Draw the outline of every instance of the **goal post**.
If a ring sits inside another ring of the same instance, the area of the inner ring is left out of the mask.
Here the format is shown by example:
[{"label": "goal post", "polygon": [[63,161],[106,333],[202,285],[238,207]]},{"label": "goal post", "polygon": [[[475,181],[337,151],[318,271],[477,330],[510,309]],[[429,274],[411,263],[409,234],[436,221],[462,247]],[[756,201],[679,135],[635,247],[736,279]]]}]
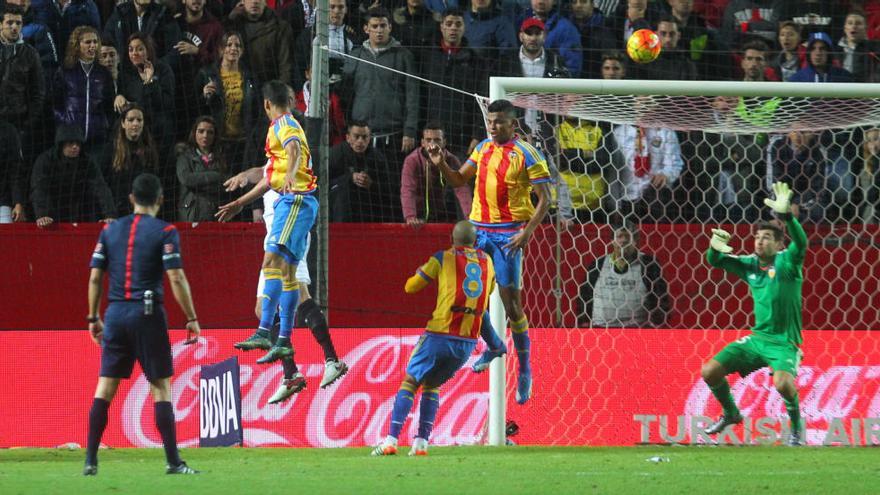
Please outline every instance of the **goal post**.
[{"label": "goal post", "polygon": [[[710,135],[758,137],[760,155],[754,164],[759,170],[753,174],[755,190],[739,186],[712,192],[719,201],[724,195],[746,194],[757,204],[772,175],[773,144],[789,139],[789,133],[804,133],[843,135],[841,148],[861,155],[863,148],[861,137],[880,125],[880,85],[853,83],[824,84],[763,82],[610,80],[491,77],[488,102],[505,98],[521,109],[535,111],[555,130],[561,118],[571,117],[615,127],[662,128],[688,137],[691,150],[729,153],[729,148],[710,148]],[[805,328],[824,328],[834,330],[877,328],[877,317],[835,295],[833,288],[845,287],[853,300],[866,301],[877,285],[872,264],[873,229],[859,229],[874,216],[872,205],[850,192],[844,194],[838,217],[813,219],[816,231],[832,237],[812,244],[822,261],[842,257],[856,271],[864,270],[868,277],[858,283],[822,267],[810,267],[810,276],[821,277],[816,285],[828,286],[830,297],[824,297],[816,290],[805,294],[804,312],[817,312],[804,320]],[[596,256],[605,250],[604,241],[588,238],[583,234],[566,235],[575,239],[563,239],[551,234],[541,235],[539,252],[546,256],[556,251],[557,259],[541,260],[526,255],[524,271],[537,270],[524,287],[523,301],[533,327],[582,327],[579,310],[573,306],[577,286],[583,281],[587,255],[581,256],[579,250],[585,248]],[[681,328],[703,329],[703,341],[709,328],[746,328],[751,318],[748,302],[732,305],[722,298],[748,299],[744,291],[733,291],[721,281],[722,289],[691,283],[686,272],[675,266],[671,281],[688,300],[677,305],[691,306],[705,313],[714,312],[718,317],[700,318],[684,314],[673,321]],[[490,368],[488,444],[504,445],[508,395],[516,374],[507,369],[507,359],[497,359]],[[668,234],[651,232],[651,243],[671,245],[675,260],[700,260],[683,249],[696,249],[693,240],[679,241],[673,239],[688,229],[671,225]],[[494,296],[490,311],[493,325],[502,338],[506,337],[506,318],[499,299]],[[748,213],[691,221],[698,223],[752,223]],[[566,277],[568,293],[560,306],[559,274]],[[551,393],[553,384],[535,381],[536,394]],[[857,191],[860,178],[850,173],[848,191]],[[695,209],[712,210],[711,200],[700,199],[706,204],[687,205]],[[828,247],[852,244],[851,252],[842,254]],[[831,172],[834,163],[823,143],[822,153]],[[569,337],[573,343],[592,340],[582,333]],[[556,146],[556,154],[544,149],[550,160],[563,161]],[[563,307],[564,318],[549,316],[555,307]],[[668,218],[655,223],[689,223],[678,218]],[[844,206],[857,213],[851,217],[842,213]],[[614,340],[609,328],[603,329],[603,335]],[[821,187],[828,189],[835,187],[827,179]],[[705,157],[695,158],[701,168]],[[594,233],[608,230],[596,225]],[[860,216],[862,211],[872,211],[867,217]],[[532,312],[540,312],[542,316],[531,318]],[[834,308],[834,317],[827,313],[828,308]],[[840,196],[832,189],[830,196]],[[695,212],[692,218],[703,218]]]}]

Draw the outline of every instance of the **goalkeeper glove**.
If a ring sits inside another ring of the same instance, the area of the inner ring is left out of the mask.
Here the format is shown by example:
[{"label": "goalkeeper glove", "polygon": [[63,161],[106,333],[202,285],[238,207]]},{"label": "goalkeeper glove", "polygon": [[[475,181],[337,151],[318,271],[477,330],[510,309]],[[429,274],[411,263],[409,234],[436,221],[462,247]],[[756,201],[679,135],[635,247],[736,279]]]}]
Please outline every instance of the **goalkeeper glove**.
[{"label": "goalkeeper glove", "polygon": [[793,193],[788,185],[782,182],[775,182],[772,187],[776,200],[772,200],[768,198],[764,198],[764,204],[772,209],[779,214],[786,214],[791,212],[791,198]]},{"label": "goalkeeper glove", "polygon": [[711,248],[721,253],[725,254],[729,253],[734,249],[727,245],[731,237],[728,232],[720,229],[712,229],[712,237],[710,243]]}]

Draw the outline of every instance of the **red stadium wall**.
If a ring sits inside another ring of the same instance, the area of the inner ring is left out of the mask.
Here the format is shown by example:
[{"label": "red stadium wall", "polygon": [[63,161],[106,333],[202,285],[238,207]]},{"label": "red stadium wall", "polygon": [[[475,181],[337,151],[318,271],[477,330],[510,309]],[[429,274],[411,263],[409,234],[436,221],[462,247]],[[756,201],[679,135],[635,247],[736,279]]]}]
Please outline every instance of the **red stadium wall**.
[{"label": "red stadium wall", "polygon": [[[646,442],[694,443],[706,440],[689,433],[720,411],[699,377],[700,362],[743,333],[735,331],[699,330],[600,330],[532,329],[535,397],[523,407],[515,404],[509,386],[508,417],[521,426],[516,443],[544,445],[629,445]],[[341,355],[352,369],[339,383],[323,391],[317,387],[323,368],[321,352],[306,330],[293,332],[298,361],[309,382],[307,389],[280,405],[265,404],[280,379],[281,367],[255,365],[259,353],[235,353],[231,344],[249,333],[242,330],[207,331],[198,345],[182,346],[183,332],[173,331],[175,370],[173,401],[181,446],[198,446],[199,416],[198,379],[200,365],[218,362],[234,354],[240,357],[244,435],[246,446],[330,447],[373,445],[385,434],[394,397],[404,373],[406,362],[421,330],[392,328],[333,331]],[[83,331],[43,331],[38,335],[24,331],[0,332],[0,348],[10,350],[0,362],[0,372],[12,386],[0,389],[0,448],[20,446],[52,447],[72,442],[84,445],[90,403],[98,370],[99,350]],[[860,331],[809,331],[805,333],[805,359],[797,380],[809,443],[880,444],[880,333]],[[462,369],[441,391],[441,405],[431,443],[445,445],[481,443],[487,414],[488,377]],[[123,382],[111,411],[104,442],[111,447],[159,446],[147,383],[137,366],[131,380]],[[724,442],[756,443],[776,439],[786,412],[765,369],[746,378],[732,377],[733,392],[747,418],[745,427],[738,427]],[[411,419],[405,424],[402,443],[408,444],[416,426]]]},{"label": "red stadium wall", "polygon": [[[433,297],[429,290],[413,297],[403,293],[404,280],[429,256],[449,243],[449,225],[428,225],[417,232],[398,224],[335,224],[331,227],[329,304],[331,323],[336,327],[421,327],[432,309]],[[42,230],[32,225],[0,225],[0,250],[5,257],[0,288],[0,329],[81,328],[86,307],[87,264],[100,227],[94,224],[64,225]],[[880,291],[880,231],[877,226],[859,227],[857,243],[850,233],[808,230],[811,242],[805,269],[804,300],[804,328],[880,328],[880,307],[871,298]],[[255,322],[252,315],[264,227],[258,224],[179,224],[185,266],[203,326],[247,328]],[[747,327],[752,306],[744,284],[734,283],[719,270],[710,270],[703,257],[709,225],[643,225],[643,250],[655,254],[663,268],[674,306],[669,326],[689,328],[740,328]],[[554,307],[550,262],[542,262],[540,271],[527,269],[553,256],[555,233],[548,225],[537,232],[527,252],[526,303],[532,322],[551,324]],[[563,251],[572,271],[571,281],[562,286],[566,306],[563,312],[569,315],[589,261],[606,252],[608,233],[606,226],[582,225],[583,235],[563,236]],[[750,226],[729,226],[735,233],[734,248],[745,250]],[[168,305],[172,325],[183,320],[175,305]],[[567,316],[561,326],[574,326],[573,317]]]}]

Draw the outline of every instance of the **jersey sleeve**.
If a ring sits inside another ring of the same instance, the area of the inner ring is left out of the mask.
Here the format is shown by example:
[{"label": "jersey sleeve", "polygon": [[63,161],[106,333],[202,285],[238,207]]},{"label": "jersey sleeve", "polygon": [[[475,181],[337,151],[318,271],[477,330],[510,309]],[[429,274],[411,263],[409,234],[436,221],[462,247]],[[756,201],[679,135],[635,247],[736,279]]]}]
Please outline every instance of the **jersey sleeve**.
[{"label": "jersey sleeve", "polygon": [[796,266],[802,266],[804,262],[808,241],[805,231],[797,219],[792,216],[786,221],[786,225],[791,241],[791,242],[784,252],[790,263]]},{"label": "jersey sleeve", "polygon": [[538,150],[530,145],[526,145],[521,147],[524,153],[525,161],[525,165],[530,183],[534,184],[550,182],[552,181],[547,161],[543,154]]},{"label": "jersey sleeve", "polygon": [[441,251],[436,253],[423,265],[417,270],[417,274],[429,282],[435,280],[439,274],[442,264],[443,256],[443,252]]},{"label": "jersey sleeve", "polygon": [[274,128],[273,131],[276,137],[281,144],[282,148],[286,147],[290,142],[294,141],[301,142],[300,134],[297,128],[290,124],[289,123],[280,121]]},{"label": "jersey sleeve", "polygon": [[486,142],[486,140],[479,142],[468,158],[460,167],[463,168],[469,166],[475,168],[477,168],[482,156],[482,151]]},{"label": "jersey sleeve", "polygon": [[751,263],[751,259],[742,257],[735,255],[723,254],[713,249],[709,248],[706,253],[707,260],[711,266],[720,268],[737,276],[743,279],[746,277],[748,268]]},{"label": "jersey sleeve", "polygon": [[108,253],[106,241],[106,237],[107,225],[102,230],[91,257],[90,268],[96,268],[106,270],[108,263],[107,255]]},{"label": "jersey sleeve", "polygon": [[162,253],[163,266],[165,270],[178,269],[183,267],[180,249],[180,245],[179,232],[172,224],[164,228],[163,248],[163,255]]}]

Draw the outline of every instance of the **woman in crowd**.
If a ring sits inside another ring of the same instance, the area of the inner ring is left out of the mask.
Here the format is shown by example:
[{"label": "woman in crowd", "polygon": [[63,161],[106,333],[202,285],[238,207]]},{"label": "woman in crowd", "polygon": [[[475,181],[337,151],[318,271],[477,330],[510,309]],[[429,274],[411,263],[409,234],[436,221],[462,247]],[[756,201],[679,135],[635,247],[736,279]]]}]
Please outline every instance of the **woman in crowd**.
[{"label": "woman in crowd", "polygon": [[802,45],[801,32],[800,27],[792,21],[785,21],[780,23],[777,35],[780,48],[779,54],[772,65],[778,79],[782,81],[786,81],[803,66],[805,58],[805,49]]},{"label": "woman in crowd", "polygon": [[119,93],[114,104],[117,112],[130,103],[138,103],[146,112],[145,116],[151,123],[151,131],[157,145],[160,157],[165,156],[172,146],[174,132],[174,76],[170,67],[157,59],[153,41],[139,32],[130,36],[128,42],[128,55],[123,62],[119,78]]},{"label": "woman in crowd", "polygon": [[73,125],[81,129],[85,138],[83,151],[93,158],[100,159],[110,131],[110,124],[113,113],[114,87],[113,78],[110,72],[97,61],[101,50],[101,44],[98,31],[90,26],[79,26],[74,30],[69,39],[62,67],[55,73],[53,107],[56,125]]},{"label": "woman in crowd", "polygon": [[132,211],[128,199],[134,177],[144,172],[156,172],[159,162],[159,155],[145,117],[145,111],[139,104],[129,104],[122,108],[120,117],[112,137],[112,148],[104,165],[104,177],[111,190],[118,217],[126,216]]},{"label": "woman in crowd", "polygon": [[212,221],[219,205],[225,204],[228,200],[223,183],[229,176],[227,166],[217,141],[217,124],[211,116],[200,116],[195,122],[188,137],[188,142],[177,145],[177,159],[176,164],[177,176],[181,186],[181,197],[178,216],[178,221],[195,222]]},{"label": "woman in crowd", "polygon": [[[244,68],[242,60],[244,49],[241,35],[233,30],[222,35],[220,46],[220,59],[217,64],[203,68],[198,75],[196,85],[200,92],[197,97],[202,104],[201,111],[212,116],[217,125],[219,145],[229,159],[234,171],[255,166],[261,157],[258,147],[249,142],[256,133],[266,131],[257,129],[257,122],[262,109],[258,91],[248,70]],[[247,158],[245,152],[248,148]]]}]

